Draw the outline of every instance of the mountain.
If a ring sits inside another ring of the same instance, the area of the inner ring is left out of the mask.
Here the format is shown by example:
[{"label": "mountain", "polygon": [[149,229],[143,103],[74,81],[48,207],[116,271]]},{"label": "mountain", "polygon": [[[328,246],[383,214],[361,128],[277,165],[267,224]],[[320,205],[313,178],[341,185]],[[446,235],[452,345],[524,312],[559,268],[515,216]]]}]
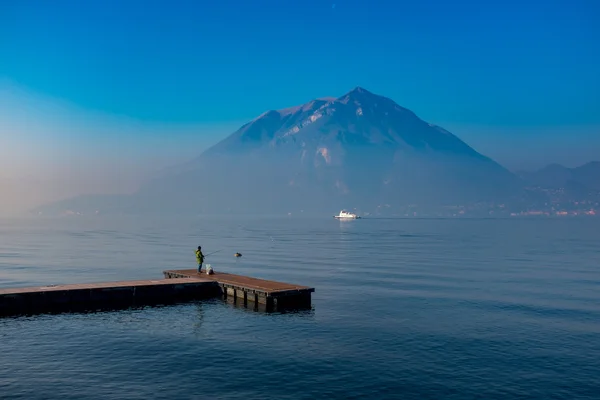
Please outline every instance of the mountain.
[{"label": "mountain", "polygon": [[573,175],[572,181],[573,180],[592,189],[596,191],[600,191],[600,161],[594,161],[572,169]]},{"label": "mountain", "polygon": [[574,168],[570,168],[557,164],[552,164],[534,172],[521,172],[518,174],[524,181],[527,185],[557,190],[561,189],[565,191],[568,197],[582,199],[590,196],[597,196],[600,191],[600,162],[594,161]]},{"label": "mountain", "polygon": [[424,121],[411,111],[400,106],[390,99],[358,87],[338,98],[320,98],[296,107],[265,112],[191,161],[172,167],[143,185],[137,194],[127,200],[128,206],[139,212],[286,212],[300,209],[331,212],[343,207],[373,208],[383,204],[407,205],[412,204],[435,207],[470,202],[504,200],[520,188],[520,179],[491,159],[479,153],[445,129]]},{"label": "mountain", "polygon": [[570,184],[577,184],[595,190],[600,191],[600,162],[594,161],[574,168],[570,168],[557,164],[551,164],[537,171],[531,172],[520,172],[519,174],[523,180],[529,184],[549,188],[563,188]]}]

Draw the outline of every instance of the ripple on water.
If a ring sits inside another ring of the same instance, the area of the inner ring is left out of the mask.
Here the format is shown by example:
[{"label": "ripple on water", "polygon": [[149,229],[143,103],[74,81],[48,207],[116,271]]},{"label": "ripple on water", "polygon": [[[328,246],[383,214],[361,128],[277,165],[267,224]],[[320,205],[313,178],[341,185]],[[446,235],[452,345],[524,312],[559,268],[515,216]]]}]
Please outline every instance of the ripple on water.
[{"label": "ripple on water", "polygon": [[[282,314],[259,314],[215,300],[179,305],[110,312],[0,319],[0,397],[25,399],[52,398],[164,399],[195,398],[249,399],[254,398],[303,399],[322,398],[485,399],[590,399],[600,393],[599,291],[598,246],[600,231],[593,220],[433,220],[375,219],[341,223],[335,220],[258,218],[238,219],[213,218],[140,220],[125,218],[114,220],[107,219],[39,220],[0,224],[0,287],[125,279],[159,278],[164,268],[194,267],[194,248],[200,243],[207,252],[223,249],[208,261],[217,269],[317,287],[313,297],[314,310]],[[237,250],[245,255],[239,259],[232,258]]]}]

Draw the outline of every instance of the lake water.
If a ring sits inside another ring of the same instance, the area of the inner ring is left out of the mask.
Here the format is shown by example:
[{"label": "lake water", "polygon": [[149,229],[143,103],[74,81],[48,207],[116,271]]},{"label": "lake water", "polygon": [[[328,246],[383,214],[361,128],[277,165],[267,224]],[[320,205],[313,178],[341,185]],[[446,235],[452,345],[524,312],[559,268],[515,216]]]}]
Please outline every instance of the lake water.
[{"label": "lake water", "polygon": [[[210,218],[178,219],[110,219],[0,220],[0,287],[160,278],[164,269],[195,268],[194,250],[199,243],[206,253],[223,249],[206,260],[217,270],[313,286],[313,311],[281,314],[258,313],[215,300],[173,306],[114,312],[9,318],[0,319],[0,399],[310,399],[314,398],[483,399],[600,399],[600,219],[508,219],[504,220],[398,219],[368,219],[342,222],[329,218]],[[232,256],[238,251],[244,255],[239,260]]]}]

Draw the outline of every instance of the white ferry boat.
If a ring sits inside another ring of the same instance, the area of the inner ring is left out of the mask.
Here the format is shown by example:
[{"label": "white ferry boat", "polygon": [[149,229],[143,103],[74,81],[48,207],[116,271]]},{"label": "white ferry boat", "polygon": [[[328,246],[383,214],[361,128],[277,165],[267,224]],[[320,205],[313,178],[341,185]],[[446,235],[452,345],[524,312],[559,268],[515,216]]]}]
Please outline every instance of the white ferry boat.
[{"label": "white ferry boat", "polygon": [[361,217],[356,214],[348,212],[344,210],[341,210],[339,214],[340,215],[335,215],[334,218],[339,219],[360,219]]}]

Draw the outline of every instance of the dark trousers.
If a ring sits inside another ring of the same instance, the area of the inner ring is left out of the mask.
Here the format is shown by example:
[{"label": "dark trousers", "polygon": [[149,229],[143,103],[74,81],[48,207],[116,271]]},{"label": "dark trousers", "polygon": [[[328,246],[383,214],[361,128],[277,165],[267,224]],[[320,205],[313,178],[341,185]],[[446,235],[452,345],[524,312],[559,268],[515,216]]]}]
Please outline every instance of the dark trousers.
[{"label": "dark trousers", "polygon": [[203,263],[199,263],[198,266],[198,272],[201,272],[201,269],[203,265]]}]

